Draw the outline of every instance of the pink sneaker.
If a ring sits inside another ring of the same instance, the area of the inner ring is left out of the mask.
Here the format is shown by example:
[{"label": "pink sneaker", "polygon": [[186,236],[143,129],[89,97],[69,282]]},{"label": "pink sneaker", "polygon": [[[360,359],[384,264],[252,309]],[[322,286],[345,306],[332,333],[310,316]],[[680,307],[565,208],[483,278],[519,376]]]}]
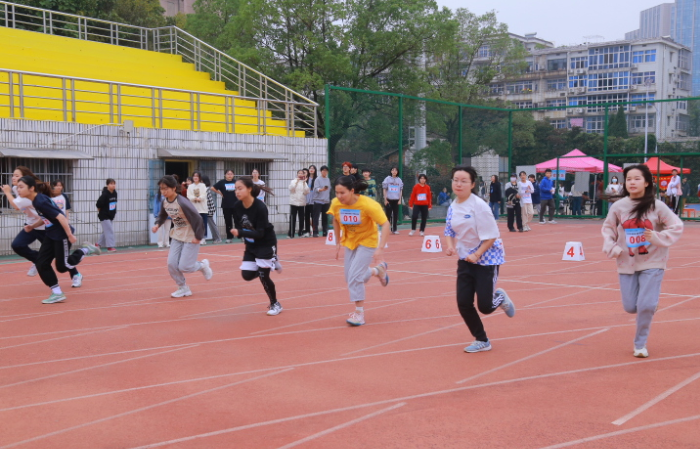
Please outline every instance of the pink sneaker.
[{"label": "pink sneaker", "polygon": [[351,312],[349,319],[346,320],[347,323],[353,326],[360,326],[365,324],[364,315],[364,313],[354,312],[352,314]]}]

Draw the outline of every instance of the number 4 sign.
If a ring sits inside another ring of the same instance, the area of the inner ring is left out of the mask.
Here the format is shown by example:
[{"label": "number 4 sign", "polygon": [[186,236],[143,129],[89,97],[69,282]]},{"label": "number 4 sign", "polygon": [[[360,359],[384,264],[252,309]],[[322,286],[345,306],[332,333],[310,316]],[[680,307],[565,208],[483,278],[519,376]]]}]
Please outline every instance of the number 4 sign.
[{"label": "number 4 sign", "polygon": [[562,260],[577,261],[581,261],[585,260],[585,255],[583,249],[582,242],[567,242],[565,248]]},{"label": "number 4 sign", "polygon": [[424,238],[421,250],[423,252],[442,252],[442,247],[439,236],[433,235],[425,235]]}]

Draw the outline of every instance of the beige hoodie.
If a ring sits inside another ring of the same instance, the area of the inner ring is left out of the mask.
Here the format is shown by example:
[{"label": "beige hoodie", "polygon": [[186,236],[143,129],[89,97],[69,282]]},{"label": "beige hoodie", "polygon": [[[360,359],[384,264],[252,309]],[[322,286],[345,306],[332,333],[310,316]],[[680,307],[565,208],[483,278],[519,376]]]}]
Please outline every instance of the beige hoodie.
[{"label": "beige hoodie", "polygon": [[[635,203],[632,199],[626,197],[614,203],[610,209],[602,228],[603,242],[603,251],[608,257],[617,259],[618,273],[623,274],[632,274],[636,272],[651,269],[666,269],[670,247],[681,237],[683,230],[683,221],[667,207],[662,201],[656,200],[654,209],[650,210],[641,220],[636,220],[632,213]],[[642,234],[644,229],[653,229],[653,235],[648,245],[636,246],[646,242]],[[634,242],[632,247],[628,246],[629,241]]]}]

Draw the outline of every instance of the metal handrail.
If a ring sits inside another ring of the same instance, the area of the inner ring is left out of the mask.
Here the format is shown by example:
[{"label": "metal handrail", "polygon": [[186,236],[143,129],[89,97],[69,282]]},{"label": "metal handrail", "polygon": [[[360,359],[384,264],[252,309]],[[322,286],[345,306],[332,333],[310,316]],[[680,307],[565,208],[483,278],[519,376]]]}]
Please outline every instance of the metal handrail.
[{"label": "metal handrail", "polygon": [[[128,25],[110,21],[12,3],[0,0],[0,26],[12,28],[23,28],[47,34],[57,34],[82,40],[95,41],[116,45],[177,55],[182,57],[184,62],[193,63],[196,70],[209,72],[213,80],[224,82],[230,90],[237,91],[236,98],[261,101],[261,106],[268,108],[281,120],[287,121],[288,126],[294,127],[293,122],[313,122],[313,136],[318,136],[316,111],[318,104],[312,100],[224,53],[176,26],[152,28]],[[313,108],[313,120],[297,116],[296,107],[289,105]],[[76,81],[81,78],[70,77]],[[111,83],[125,85],[128,83]],[[211,96],[209,92],[201,92]]]}]

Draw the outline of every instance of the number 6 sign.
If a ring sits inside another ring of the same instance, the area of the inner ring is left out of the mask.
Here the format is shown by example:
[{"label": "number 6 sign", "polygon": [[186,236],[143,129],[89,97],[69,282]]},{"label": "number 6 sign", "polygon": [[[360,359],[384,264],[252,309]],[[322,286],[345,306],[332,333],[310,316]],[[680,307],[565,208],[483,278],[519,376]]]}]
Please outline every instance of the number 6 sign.
[{"label": "number 6 sign", "polygon": [[423,252],[442,252],[442,248],[439,236],[433,235],[425,235],[424,238],[421,250]]}]

